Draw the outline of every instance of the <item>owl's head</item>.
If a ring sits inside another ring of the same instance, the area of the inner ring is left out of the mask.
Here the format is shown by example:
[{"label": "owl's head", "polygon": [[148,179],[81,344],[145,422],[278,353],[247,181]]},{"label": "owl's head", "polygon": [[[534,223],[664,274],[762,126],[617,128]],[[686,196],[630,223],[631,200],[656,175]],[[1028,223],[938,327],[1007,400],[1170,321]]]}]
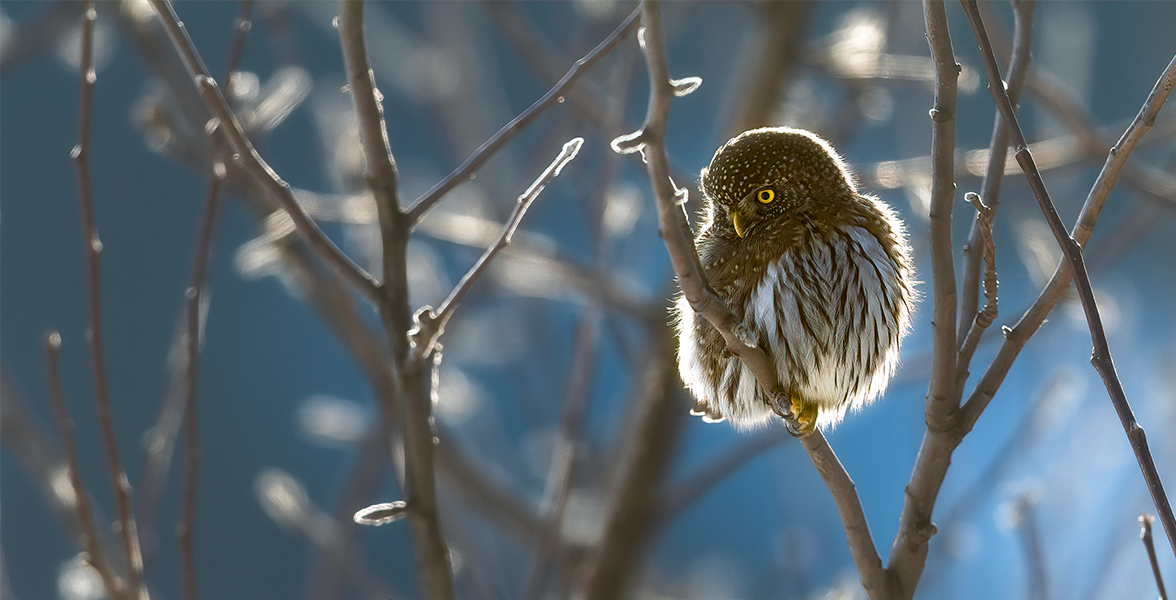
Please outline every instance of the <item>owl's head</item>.
[{"label": "owl's head", "polygon": [[711,208],[713,219],[721,219],[724,208],[736,234],[742,239],[761,222],[800,212],[809,213],[811,217],[857,197],[856,183],[843,161],[827,142],[808,131],[783,127],[770,127],[747,131],[733,138],[717,150],[709,165],[701,171],[701,190],[710,202],[717,204]]}]

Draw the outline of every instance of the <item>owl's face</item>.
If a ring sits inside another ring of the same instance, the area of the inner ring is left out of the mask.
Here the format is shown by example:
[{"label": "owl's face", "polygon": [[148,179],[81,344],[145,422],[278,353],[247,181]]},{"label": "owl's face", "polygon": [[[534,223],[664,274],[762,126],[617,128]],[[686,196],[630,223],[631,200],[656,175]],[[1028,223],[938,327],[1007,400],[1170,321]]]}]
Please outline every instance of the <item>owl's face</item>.
[{"label": "owl's face", "polygon": [[711,220],[719,235],[741,238],[754,237],[771,223],[797,216],[818,218],[827,211],[839,208],[838,204],[856,197],[856,186],[845,165],[829,145],[807,131],[779,127],[750,130],[732,139],[717,151],[708,167],[702,170],[701,189],[710,202]]}]

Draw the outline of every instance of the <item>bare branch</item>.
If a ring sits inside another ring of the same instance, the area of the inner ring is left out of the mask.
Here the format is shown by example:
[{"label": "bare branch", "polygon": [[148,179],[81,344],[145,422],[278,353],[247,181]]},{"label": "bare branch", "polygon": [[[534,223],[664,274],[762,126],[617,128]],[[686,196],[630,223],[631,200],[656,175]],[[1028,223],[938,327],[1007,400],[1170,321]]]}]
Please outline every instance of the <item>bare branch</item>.
[{"label": "bare branch", "polygon": [[89,319],[88,337],[93,367],[98,418],[118,512],[119,528],[125,554],[129,598],[146,598],[146,589],[143,583],[143,562],[134,518],[131,507],[131,490],[119,456],[110,407],[104,360],[100,295],[100,255],[102,248],[95,222],[89,170],[89,142],[93,92],[96,76],[93,64],[93,46],[94,24],[98,14],[92,1],[86,3],[82,29],[79,141],[72,153],[77,168],[84,245],[87,264]]},{"label": "bare branch", "polygon": [[[687,94],[700,82],[694,78],[673,81],[669,77],[656,2],[643,3],[643,28],[639,33],[648,68],[651,88],[646,120],[641,130],[613,141],[613,149],[623,153],[640,152],[647,163],[647,170],[657,203],[660,234],[664,241],[683,293],[693,310],[703,316],[723,336],[728,348],[755,374],[758,384],[790,427],[796,427],[789,400],[781,387],[774,363],[757,344],[751,331],[738,322],[706,282],[690,232],[683,205],[688,192],[677,188],[670,179],[664,141],[669,105],[673,96]],[[853,483],[821,433],[817,432],[801,440],[814,465],[832,493],[844,525],[851,555],[862,579],[862,585],[873,599],[886,597],[891,586],[874,545]]]},{"label": "bare branch", "polygon": [[46,334],[44,343],[49,394],[68,472],[69,481],[73,494],[73,504],[79,526],[82,545],[87,562],[99,574],[110,597],[120,600],[130,597],[125,582],[115,574],[105,555],[90,503],[89,495],[81,478],[73,432],[73,426],[64,402],[58,367],[58,355],[62,340],[58,332],[51,331]]},{"label": "bare branch", "polygon": [[954,396],[957,364],[956,293],[951,234],[951,206],[954,193],[954,125],[959,67],[954,58],[945,7],[942,1],[925,0],[923,4],[927,36],[935,72],[936,84],[934,106],[930,113],[933,122],[932,145],[931,261],[934,289],[932,371],[925,412],[927,427],[905,495],[897,532],[891,547],[887,570],[893,579],[897,598],[911,598],[925,566],[929,540],[937,531],[931,519],[935,501],[950,462],[950,455],[960,440],[955,433],[959,412],[958,398]]},{"label": "bare branch", "polygon": [[559,102],[562,95],[574,85],[576,81],[612,49],[623,40],[636,24],[640,9],[636,9],[607,37],[589,53],[577,61],[558,83],[541,98],[487,140],[460,166],[420,197],[408,211],[409,223],[416,224],[448,192],[464,181],[502,147],[524,129],[546,109]]},{"label": "bare branch", "polygon": [[[975,1],[961,0],[978,43],[990,82],[989,89],[1007,125],[1018,162],[1025,173],[1031,188],[1072,272],[1076,289],[1082,304],[1090,331],[1094,348],[1091,363],[1102,378],[1109,396],[1131,445],[1162,523],[1168,535],[1171,547],[1176,555],[1176,521],[1146,441],[1144,430],[1136,421],[1115,370],[1099,312],[1078,241],[1067,232],[1058,215],[1026,144],[1001,77]],[[1169,83],[1154,90],[1145,107],[1158,97],[1161,104],[1170,92],[1176,79],[1176,56],[1165,71]],[[1107,194],[1114,181],[1106,182],[1100,177],[1091,194],[1105,185]],[[1149,121],[1154,124],[1154,114]]]},{"label": "bare branch", "polygon": [[1167,595],[1155,549],[1152,536],[1152,521],[1155,519],[1145,511],[1138,519],[1141,526],[1140,538],[1145,547],[1157,586],[1159,594],[1159,600],[1167,600]]},{"label": "bare branch", "polygon": [[202,97],[216,119],[210,122],[208,132],[213,125],[224,132],[234,153],[234,160],[239,161],[242,167],[290,216],[299,232],[315,252],[350,284],[370,301],[378,305],[381,297],[380,284],[342,252],[316,225],[294,199],[289,186],[264,161],[252,146],[215,82],[209,74],[168,0],[151,0],[165,28],[173,45],[180,54]]},{"label": "bare branch", "polygon": [[[213,236],[219,203],[220,188],[226,173],[222,165],[214,166],[213,176],[209,183],[197,242],[191,282],[186,294],[187,328],[185,426],[185,459],[179,523],[177,533],[179,547],[181,584],[184,600],[196,600],[196,579],[194,541],[195,508],[199,461],[197,397],[198,365],[201,331],[201,302],[206,283]],[[226,77],[226,93],[231,90],[233,72],[237,70],[243,50],[245,38],[250,28],[251,0],[245,0],[233,27],[235,31],[228,62]]]},{"label": "bare branch", "polygon": [[[981,274],[980,264],[984,253],[978,247],[984,243],[981,221],[981,213],[978,208],[964,251],[965,264],[963,274],[959,338],[965,340],[957,362],[957,404],[962,395],[974,349],[967,351],[968,343],[974,336],[977,340],[992,321],[986,317],[987,324],[981,325],[978,303]],[[1015,105],[1025,81],[1031,57],[1032,28],[1035,0],[1017,0],[1014,4],[1014,42],[1009,70],[1009,93],[1012,101]],[[998,113],[994,118],[994,122],[987,162],[977,201],[990,208],[989,224],[1000,204],[1000,190],[1003,179],[1008,147],[1008,134],[1001,117]]]},{"label": "bare branch", "polygon": [[529,207],[551,180],[558,176],[563,167],[575,157],[583,143],[583,138],[576,137],[564,144],[560,153],[517,200],[516,207],[495,244],[488,248],[470,270],[465,274],[436,311],[427,305],[415,314],[416,327],[409,335],[415,347],[417,361],[433,352],[438,337],[443,333],[446,324],[461,301],[481,275],[485,272],[497,254],[510,244],[511,238]]},{"label": "bare branch", "polygon": [[928,428],[935,432],[950,429],[958,413],[958,399],[953,398],[958,347],[955,326],[956,320],[957,298],[951,225],[955,186],[954,177],[955,121],[958,74],[960,67],[955,61],[943,1],[925,0],[923,4],[928,41],[935,70],[936,87],[933,108],[929,111],[932,122],[932,161],[930,221],[930,257],[933,286],[932,331],[933,350],[931,377],[927,400],[926,413]]}]

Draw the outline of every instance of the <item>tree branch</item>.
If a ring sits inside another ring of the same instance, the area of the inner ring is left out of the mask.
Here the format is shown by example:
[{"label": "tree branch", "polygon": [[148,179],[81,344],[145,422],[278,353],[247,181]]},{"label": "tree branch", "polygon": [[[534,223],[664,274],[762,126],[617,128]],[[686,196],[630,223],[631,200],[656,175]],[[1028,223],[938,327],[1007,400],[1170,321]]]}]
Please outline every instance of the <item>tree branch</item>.
[{"label": "tree branch", "polygon": [[498,240],[486,250],[471,269],[465,274],[436,311],[429,306],[422,307],[415,315],[416,328],[409,334],[414,346],[417,360],[422,359],[433,351],[438,338],[460,302],[488,267],[498,253],[508,246],[515,231],[529,207],[551,180],[558,176],[563,167],[575,157],[583,143],[583,138],[577,137],[564,144],[560,153],[517,200],[516,208],[506,223]]},{"label": "tree branch", "polygon": [[113,570],[106,558],[101,541],[101,536],[96,525],[88,493],[81,478],[73,432],[73,426],[64,402],[58,367],[58,356],[61,344],[61,335],[56,331],[49,331],[45,337],[44,344],[49,394],[67,468],[69,481],[73,494],[73,506],[78,522],[82,546],[87,563],[98,573],[108,594],[117,600],[131,598],[125,583]]},{"label": "tree branch", "polygon": [[448,192],[464,181],[503,146],[524,129],[546,109],[559,102],[563,94],[574,85],[576,81],[612,49],[621,42],[636,24],[640,9],[636,9],[607,37],[589,53],[577,61],[558,83],[525,111],[502,128],[478,148],[464,163],[421,196],[408,211],[408,219],[414,226]]},{"label": "tree branch", "polygon": [[173,45],[180,54],[204,101],[217,120],[214,124],[223,131],[234,153],[234,158],[262,189],[289,214],[299,232],[313,250],[351,285],[372,303],[378,305],[381,297],[380,284],[342,252],[316,225],[294,199],[289,186],[264,161],[251,144],[215,82],[210,75],[169,2],[165,0],[151,0],[154,7]]},{"label": "tree branch", "polygon": [[1152,536],[1152,528],[1151,523],[1155,518],[1145,512],[1138,519],[1141,526],[1140,538],[1146,549],[1154,578],[1156,582],[1159,594],[1159,600],[1167,600],[1167,595],[1155,549]]},{"label": "tree branch", "polygon": [[[207,281],[213,234],[217,216],[220,188],[227,173],[222,164],[219,169],[214,165],[213,175],[209,183],[199,231],[191,282],[186,294],[187,328],[185,426],[185,458],[179,524],[177,530],[179,548],[181,585],[184,600],[196,600],[196,578],[193,536],[194,532],[196,496],[199,463],[197,395],[198,365],[201,331],[201,302]],[[226,71],[226,94],[231,90],[233,72],[237,70],[243,50],[245,38],[251,26],[250,19],[252,0],[244,0],[234,26],[234,35]]]},{"label": "tree branch", "polygon": [[932,120],[932,201],[930,210],[932,279],[934,287],[932,371],[925,412],[927,427],[905,495],[897,532],[892,544],[887,570],[892,578],[897,598],[911,598],[925,566],[929,540],[937,531],[931,519],[936,498],[959,438],[955,432],[959,416],[958,399],[955,395],[958,351],[955,323],[957,303],[951,234],[951,206],[954,193],[954,125],[959,67],[954,58],[945,7],[942,1],[923,0],[925,24],[936,80],[934,106],[930,112]]},{"label": "tree branch", "polygon": [[94,86],[96,78],[93,62],[94,24],[98,14],[91,0],[85,6],[82,29],[80,73],[81,77],[79,141],[72,152],[77,171],[84,246],[87,264],[88,283],[89,327],[87,333],[93,365],[97,412],[118,513],[119,529],[126,560],[128,598],[146,598],[146,589],[143,583],[143,563],[135,521],[131,507],[131,488],[119,456],[110,407],[104,359],[100,295],[100,256],[102,245],[96,229],[89,169],[90,131]]},{"label": "tree branch", "polygon": [[[1067,232],[1058,215],[1020,129],[980,16],[975,0],[961,0],[978,43],[990,83],[989,88],[1009,130],[1017,160],[1025,173],[1031,188],[1072,272],[1075,286],[1083,307],[1094,347],[1091,363],[1101,377],[1138,462],[1161,521],[1168,535],[1171,547],[1176,555],[1176,521],[1146,441],[1144,430],[1136,421],[1115,370],[1099,312],[1083,259],[1079,242]],[[1176,76],[1176,56],[1167,68],[1168,84],[1157,91],[1165,98],[1171,90],[1173,80]],[[1105,184],[1101,179],[1095,185]]]}]

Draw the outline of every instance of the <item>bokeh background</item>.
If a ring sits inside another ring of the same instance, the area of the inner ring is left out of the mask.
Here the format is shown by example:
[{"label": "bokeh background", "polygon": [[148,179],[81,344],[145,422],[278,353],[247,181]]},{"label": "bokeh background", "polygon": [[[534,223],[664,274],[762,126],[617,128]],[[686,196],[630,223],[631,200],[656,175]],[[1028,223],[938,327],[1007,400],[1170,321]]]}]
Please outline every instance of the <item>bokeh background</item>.
[{"label": "bokeh background", "polygon": [[[778,427],[745,433],[685,416],[691,403],[675,378],[654,376],[672,360],[665,313],[674,289],[643,164],[610,151],[608,141],[641,125],[649,86],[635,38],[627,40],[427,217],[410,243],[413,306],[438,303],[494,237],[523,191],[571,136],[585,137],[583,150],[530,209],[512,246],[477,285],[446,330],[437,392],[443,522],[453,548],[461,598],[566,597],[616,495],[615,476],[631,455],[641,408],[660,393],[672,397],[657,439],[672,452],[665,468],[648,474],[661,500],[634,567],[633,596],[653,598],[855,598],[861,595],[835,508],[803,450]],[[351,314],[379,341],[379,324],[367,302],[330,292],[330,273],[304,249],[262,196],[233,178],[215,236],[199,381],[201,470],[195,537],[199,594],[208,598],[417,598],[416,571],[407,523],[361,529],[349,520],[358,505],[401,498],[394,469],[373,432],[378,404],[339,315]],[[69,151],[77,142],[79,4],[3,2],[0,9],[0,341],[3,383],[0,513],[4,598],[97,598],[54,486],[60,475],[59,443],[51,420],[40,340],[49,328],[62,332],[61,370],[84,475],[104,524],[115,510],[94,412],[77,186]],[[938,526],[918,598],[1156,598],[1136,518],[1152,506],[1107,395],[1089,363],[1090,339],[1075,297],[1061,303],[1019,358],[989,408],[955,454],[934,513]],[[119,446],[132,483],[154,598],[179,597],[176,541],[180,456],[172,457],[177,368],[175,344],[213,148],[202,131],[205,114],[145,2],[99,3],[92,153],[93,186],[101,240],[105,349]],[[779,124],[809,128],[831,140],[858,172],[863,185],[897,208],[909,226],[925,298],[931,293],[927,253],[931,72],[919,3],[673,3],[662,10],[671,75],[702,77],[701,89],[673,103],[666,145],[678,184],[691,186],[717,146],[746,125]],[[629,2],[397,3],[367,6],[368,40],[406,203],[419,196],[546,90],[635,8]],[[337,3],[264,1],[255,8],[233,100],[262,153],[336,242],[371,272],[378,272],[378,240],[333,20]],[[1044,2],[1036,7],[1033,72],[1019,112],[1062,218],[1071,224],[1105,157],[1176,50],[1176,2]],[[1176,112],[1167,107],[1108,202],[1086,254],[1120,376],[1170,491],[1176,483]],[[903,366],[884,398],[826,435],[855,482],[878,549],[886,558],[920,439],[930,362],[929,302],[921,303],[903,350]],[[995,228],[1002,324],[1013,324],[1050,274],[1059,254],[1021,175],[1007,176]],[[994,117],[970,31],[958,5],[948,4],[952,35],[962,72],[957,127],[956,246],[962,245],[973,214],[962,193],[977,190]],[[211,71],[224,73],[238,3],[184,3],[177,10]],[[986,5],[1002,48],[1013,26],[1009,4]],[[1001,338],[995,325],[972,362],[975,377],[991,359]],[[1161,566],[1170,583],[1176,576],[1167,542],[1157,531]],[[557,533],[545,534],[543,523],[558,504],[564,515]],[[1085,128],[1103,144],[1092,151],[1077,136]],[[566,487],[554,465],[571,465]]]}]

